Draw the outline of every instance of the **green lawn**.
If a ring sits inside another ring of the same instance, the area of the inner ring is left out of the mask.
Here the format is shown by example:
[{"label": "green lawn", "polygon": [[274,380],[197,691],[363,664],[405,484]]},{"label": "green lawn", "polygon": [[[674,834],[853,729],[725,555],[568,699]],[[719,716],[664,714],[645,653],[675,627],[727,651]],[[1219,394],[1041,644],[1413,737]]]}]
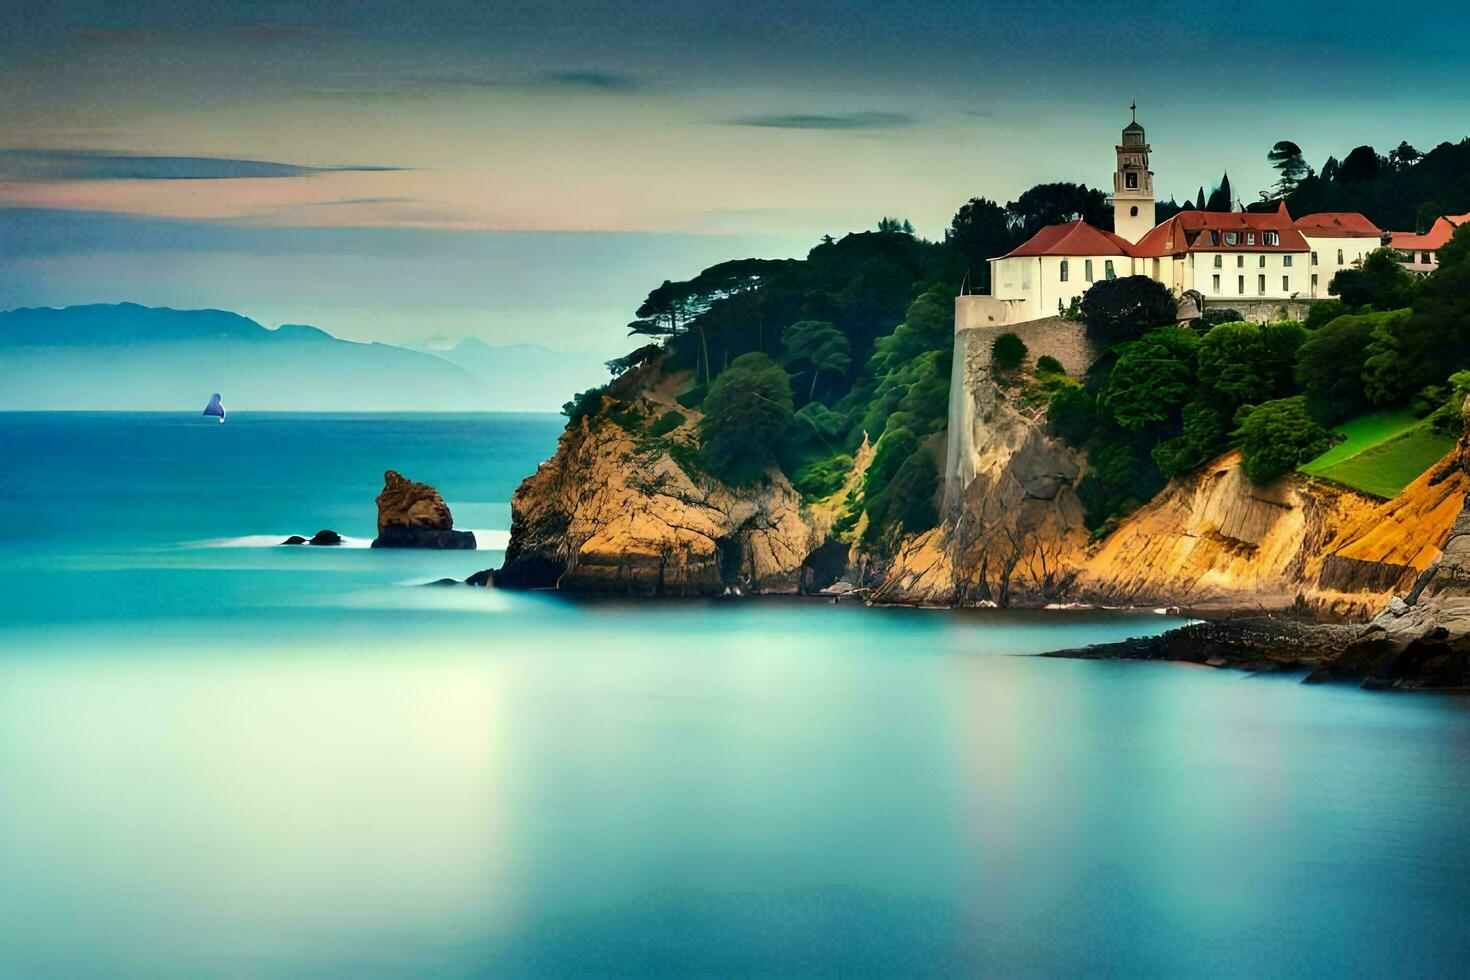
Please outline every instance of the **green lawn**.
[{"label": "green lawn", "polygon": [[1455,439],[1436,432],[1426,423],[1416,419],[1408,412],[1384,412],[1360,417],[1334,429],[1349,438],[1299,468],[1302,472],[1323,478],[1375,496],[1391,498],[1432,466],[1455,445]]},{"label": "green lawn", "polygon": [[1302,465],[1299,470],[1310,475],[1322,475],[1325,470],[1366,450],[1406,432],[1422,423],[1410,410],[1368,413],[1335,427],[1331,431],[1348,436],[1345,440],[1335,445],[1325,453]]}]

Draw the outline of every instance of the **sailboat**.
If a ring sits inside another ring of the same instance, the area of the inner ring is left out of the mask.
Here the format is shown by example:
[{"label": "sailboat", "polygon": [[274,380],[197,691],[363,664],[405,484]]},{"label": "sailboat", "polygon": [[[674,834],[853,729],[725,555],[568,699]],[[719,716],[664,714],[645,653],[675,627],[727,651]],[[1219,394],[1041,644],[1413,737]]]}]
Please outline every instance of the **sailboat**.
[{"label": "sailboat", "polygon": [[203,411],[202,415],[216,417],[220,423],[224,423],[226,419],[226,411],[221,401],[221,397],[220,393],[214,393],[209,403]]}]

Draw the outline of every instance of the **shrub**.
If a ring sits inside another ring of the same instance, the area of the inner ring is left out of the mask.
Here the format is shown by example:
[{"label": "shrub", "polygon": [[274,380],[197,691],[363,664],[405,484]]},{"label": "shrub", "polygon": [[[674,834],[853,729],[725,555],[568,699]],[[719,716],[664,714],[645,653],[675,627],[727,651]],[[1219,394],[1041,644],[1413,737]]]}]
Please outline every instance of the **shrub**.
[{"label": "shrub", "polygon": [[1246,322],[1225,323],[1212,328],[1201,340],[1198,352],[1198,373],[1200,384],[1222,403],[1232,407],[1260,402],[1284,393],[1289,389],[1298,349],[1307,337],[1305,329],[1298,323],[1288,321],[1263,325]]},{"label": "shrub", "polygon": [[1342,302],[1353,307],[1369,306],[1378,310],[1393,310],[1409,305],[1414,295],[1416,282],[1412,274],[1403,266],[1397,253],[1389,248],[1380,248],[1370,253],[1359,268],[1345,268],[1336,273],[1329,284],[1329,292],[1340,297]]},{"label": "shrub", "polygon": [[709,390],[709,384],[700,384],[677,396],[675,400],[681,407],[692,409],[698,409],[703,402]]},{"label": "shrub", "polygon": [[1242,469],[1257,486],[1269,484],[1325,450],[1331,444],[1332,436],[1309,415],[1304,396],[1295,396],[1266,402],[1247,411],[1240,426]]},{"label": "shrub", "polygon": [[1028,349],[1024,342],[1015,333],[1007,332],[996,337],[992,344],[991,354],[992,362],[999,369],[1009,371],[1019,368],[1027,356]]},{"label": "shrub", "polygon": [[595,387],[578,393],[562,406],[561,413],[568,418],[568,425],[573,424],[585,417],[594,417],[601,411],[603,398],[605,391],[605,387]]},{"label": "shrub", "polygon": [[713,382],[703,403],[703,415],[698,424],[702,464],[710,472],[735,486],[752,482],[773,463],[775,450],[794,417],[789,373],[767,356],[759,353],[749,353],[736,358]]},{"label": "shrub", "polygon": [[1050,355],[1042,355],[1036,360],[1035,373],[1039,375],[1046,374],[1065,374],[1064,368],[1060,361]]},{"label": "shrub", "polygon": [[1095,396],[1082,388],[1067,388],[1058,392],[1049,405],[1047,411],[1047,420],[1050,431],[1075,447],[1084,444],[1097,428],[1099,421]]},{"label": "shrub", "polygon": [[1298,384],[1303,388],[1309,410],[1323,423],[1330,424],[1347,419],[1365,410],[1369,403],[1364,389],[1362,376],[1368,348],[1375,327],[1384,314],[1340,316],[1309,334],[1297,353],[1295,375]]},{"label": "shrub", "polygon": [[1133,431],[1171,419],[1178,409],[1194,396],[1196,387],[1195,364],[1198,337],[1192,330],[1168,327],[1152,331],[1136,341],[1123,345],[1117,361],[1097,402],[1122,428]]},{"label": "shrub", "polygon": [[664,413],[652,424],[646,430],[648,435],[652,437],[661,437],[676,429],[686,421],[686,416],[676,410],[671,410]]},{"label": "shrub", "polygon": [[811,461],[796,470],[792,478],[793,485],[807,502],[823,499],[840,490],[852,469],[855,460],[850,456],[843,453],[834,456]]},{"label": "shrub", "polygon": [[1109,344],[1136,339],[1151,329],[1174,324],[1177,318],[1177,302],[1167,288],[1147,276],[1131,276],[1096,282],[1083,294],[1081,308],[1088,332],[1094,338]]},{"label": "shrub", "polygon": [[1327,324],[1341,316],[1352,314],[1354,310],[1340,301],[1328,299],[1315,301],[1309,309],[1307,319],[1305,324],[1308,329],[1315,330]]}]

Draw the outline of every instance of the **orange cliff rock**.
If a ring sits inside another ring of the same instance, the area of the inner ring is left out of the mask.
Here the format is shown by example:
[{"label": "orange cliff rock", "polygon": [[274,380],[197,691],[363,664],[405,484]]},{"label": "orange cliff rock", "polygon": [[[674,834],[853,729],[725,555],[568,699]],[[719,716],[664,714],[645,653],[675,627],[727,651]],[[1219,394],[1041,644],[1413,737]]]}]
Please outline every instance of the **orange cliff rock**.
[{"label": "orange cliff rock", "polygon": [[1171,483],[1159,496],[1124,520],[1114,532],[1083,554],[1072,591],[1080,599],[1120,604],[1189,606],[1194,608],[1281,609],[1301,604],[1321,614],[1340,617],[1364,614],[1382,605],[1395,591],[1404,591],[1439,552],[1470,485],[1460,470],[1435,485],[1433,478],[1442,465],[1425,474],[1392,500],[1384,502],[1320,480],[1293,474],[1264,489],[1253,486],[1241,471],[1237,452],[1221,457],[1197,473]]}]

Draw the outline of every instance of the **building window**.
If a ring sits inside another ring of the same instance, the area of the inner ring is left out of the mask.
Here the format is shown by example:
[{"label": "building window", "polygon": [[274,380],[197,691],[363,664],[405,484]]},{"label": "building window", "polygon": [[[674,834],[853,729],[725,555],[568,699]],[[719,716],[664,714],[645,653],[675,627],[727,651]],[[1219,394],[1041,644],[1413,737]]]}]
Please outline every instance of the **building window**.
[{"label": "building window", "polygon": [[1138,213],[1138,206],[1134,206],[1130,208],[1130,216],[1137,217]]},{"label": "building window", "polygon": [[1318,254],[1315,250],[1311,252],[1311,258],[1310,260],[1312,265],[1314,266],[1319,265]]},{"label": "building window", "polygon": [[1292,254],[1284,254],[1283,257],[1283,267],[1292,267]]},{"label": "building window", "polygon": [[1213,293],[1218,294],[1221,292],[1221,276],[1217,274],[1212,276],[1212,289]]},{"label": "building window", "polygon": [[1279,234],[1274,231],[1266,231],[1263,235],[1264,244],[1268,246],[1275,246],[1279,245]]},{"label": "building window", "polygon": [[1220,243],[1220,235],[1218,231],[1211,230],[1210,235],[1211,244],[1217,247]]},{"label": "building window", "polygon": [[1138,189],[1138,174],[1132,170],[1125,173],[1125,187],[1128,189]]},{"label": "building window", "polygon": [[1258,256],[1258,266],[1262,268],[1266,267],[1266,255],[1263,253]]},{"label": "building window", "polygon": [[1089,283],[1094,282],[1093,269],[1093,262],[1090,258],[1085,261],[1084,269],[1085,281]]},{"label": "building window", "polygon": [[1265,295],[1266,289],[1266,275],[1258,275],[1258,295]]},{"label": "building window", "polygon": [[1237,268],[1243,268],[1244,264],[1244,258],[1243,254],[1237,254]]},{"label": "building window", "polygon": [[1311,287],[1314,296],[1318,286],[1318,275],[1315,273],[1311,275]]},{"label": "building window", "polygon": [[1238,237],[1236,232],[1226,232],[1224,236],[1225,244],[1231,246],[1237,245]]},{"label": "building window", "polygon": [[1060,282],[1067,282],[1069,277],[1069,262],[1065,259],[1060,262]]},{"label": "building window", "polygon": [[1430,264],[1431,260],[1430,252],[1420,252],[1420,264]]},{"label": "building window", "polygon": [[1214,268],[1221,268],[1223,264],[1223,256],[1217,253],[1214,257]]},{"label": "building window", "polygon": [[1337,249],[1337,265],[1344,265],[1344,254],[1342,249]]},{"label": "building window", "polygon": [[1108,280],[1116,279],[1113,260],[1105,260],[1105,278]]},{"label": "building window", "polygon": [[1283,276],[1282,281],[1283,285],[1282,286],[1283,293],[1290,294],[1289,276]]},{"label": "building window", "polygon": [[1246,243],[1252,245],[1256,244],[1256,237],[1254,231],[1248,231],[1246,234]]},{"label": "building window", "polygon": [[1244,295],[1245,288],[1244,284],[1246,278],[1242,275],[1238,277],[1238,294]]}]

